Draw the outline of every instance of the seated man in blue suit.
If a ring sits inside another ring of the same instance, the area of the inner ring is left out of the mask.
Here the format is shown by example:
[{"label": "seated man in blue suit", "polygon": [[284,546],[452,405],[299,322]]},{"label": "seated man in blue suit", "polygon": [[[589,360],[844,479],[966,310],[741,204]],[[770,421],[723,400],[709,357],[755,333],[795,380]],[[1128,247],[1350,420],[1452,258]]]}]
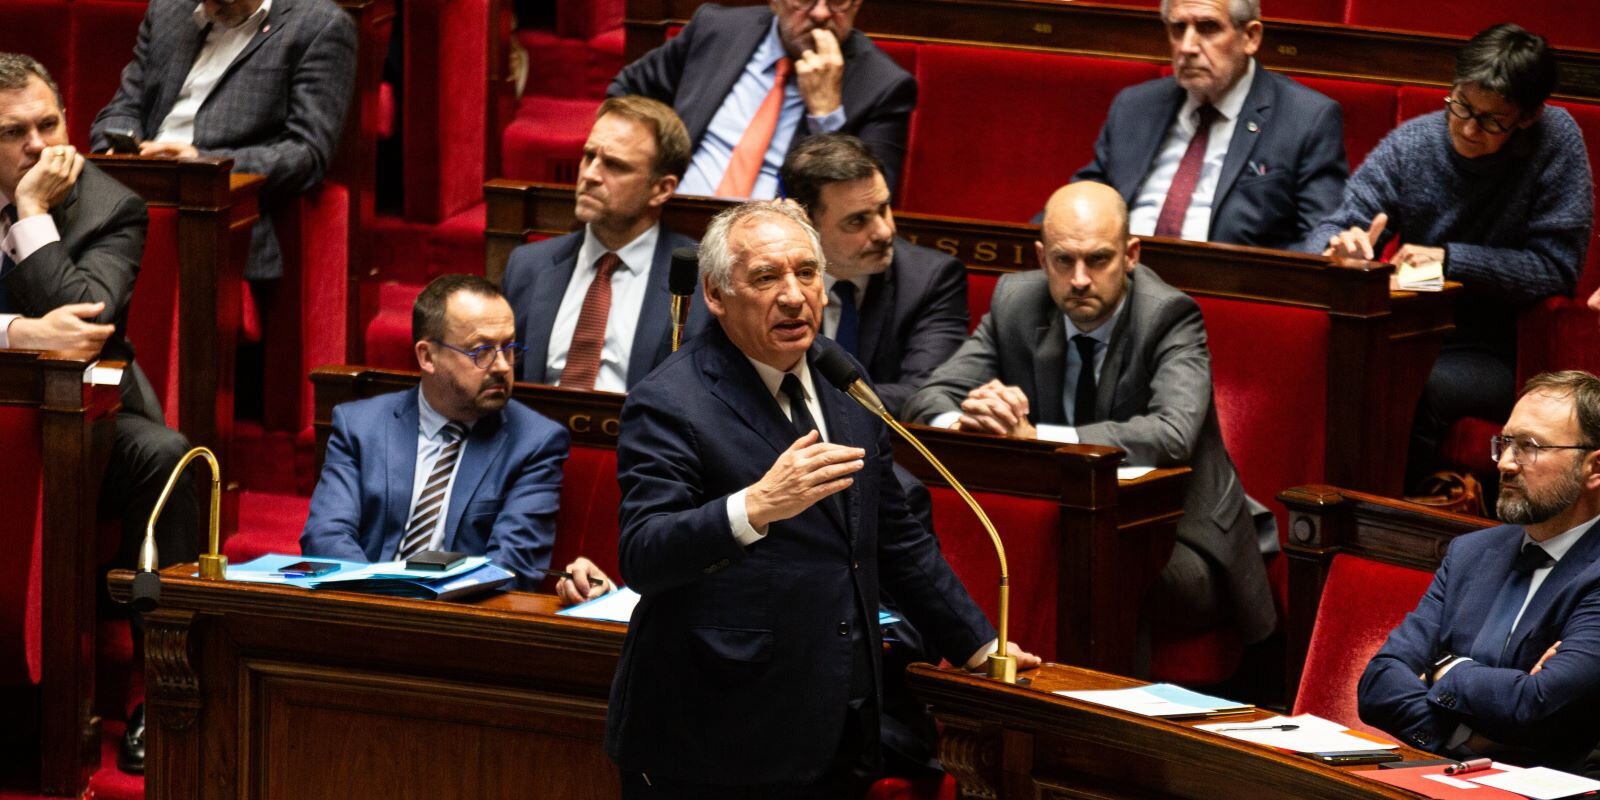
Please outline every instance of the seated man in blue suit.
[{"label": "seated man in blue suit", "polygon": [[[984,661],[995,633],[939,552],[938,543],[912,516],[893,470],[888,428],[812,368],[827,342],[817,336],[825,301],[823,248],[801,211],[791,205],[751,203],[719,213],[706,232],[700,255],[702,289],[715,322],[630,392],[621,415],[618,462],[621,493],[619,552],[622,577],[642,596],[633,614],[610,697],[605,747],[621,769],[623,798],[860,797],[857,776],[875,768],[878,741],[880,633],[875,611],[881,584],[921,623],[938,650],[970,665]],[[1039,662],[1010,643],[1022,668]]]},{"label": "seated man in blue suit", "polygon": [[1311,228],[1338,207],[1348,170],[1344,151],[1342,117],[1338,103],[1285,77],[1266,71],[1253,59],[1263,35],[1259,0],[1163,0],[1160,7],[1171,47],[1173,75],[1126,88],[1114,100],[1095,146],[1095,158],[1072,178],[1113,185],[1129,206],[1131,233],[1289,249],[1298,248]]},{"label": "seated man in blue suit", "polygon": [[[567,235],[518,247],[510,256],[502,283],[514,311],[517,340],[528,346],[527,357],[516,364],[516,377],[523,381],[622,393],[639,381],[671,352],[669,275],[672,250],[695,246],[695,240],[667,230],[660,222],[663,204],[671,197],[689,160],[689,141],[681,121],[669,107],[646,97],[611,97],[601,105],[584,148],[577,184],[575,215],[585,228]],[[691,302],[691,321],[703,324],[703,304]]]},{"label": "seated man in blue suit", "polygon": [[1417,609],[1397,627],[1367,667],[1357,690],[1361,718],[1420,748],[1457,757],[1485,756],[1524,766],[1547,766],[1576,772],[1600,738],[1600,533],[1595,531],[1600,502],[1600,378],[1580,370],[1537,375],[1529,381],[1491,451],[1501,475],[1496,513],[1507,524],[1454,539]]},{"label": "seated man in blue suit", "polygon": [[495,285],[477,276],[447,275],[435,279],[420,294],[412,310],[415,351],[422,373],[419,388],[343,404],[335,409],[324,465],[300,542],[305,555],[368,562],[402,559],[430,549],[485,555],[517,576],[519,588],[535,588],[550,560],[563,464],[568,452],[567,430],[511,399],[512,370],[521,346],[513,339],[512,311]]},{"label": "seated man in blue suit", "polygon": [[898,238],[882,164],[862,140],[845,133],[813,136],[792,148],[781,170],[784,192],[804,208],[818,231],[827,260],[826,288],[829,296],[821,331],[862,363],[887,409],[896,416],[913,391],[960,346],[968,331],[966,270],[959,260],[943,252],[919,246]]}]

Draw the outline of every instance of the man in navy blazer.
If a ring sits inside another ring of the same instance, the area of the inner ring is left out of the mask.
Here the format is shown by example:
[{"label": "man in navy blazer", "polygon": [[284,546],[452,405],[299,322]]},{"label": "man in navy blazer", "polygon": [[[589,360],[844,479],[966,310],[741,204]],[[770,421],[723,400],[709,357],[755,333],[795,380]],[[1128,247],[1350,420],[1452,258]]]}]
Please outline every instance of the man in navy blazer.
[{"label": "man in navy blazer", "polygon": [[[527,356],[516,364],[519,381],[572,386],[562,380],[582,317],[582,307],[599,272],[599,259],[616,252],[622,261],[611,275],[608,316],[603,322],[604,343],[592,385],[576,387],[624,393],[652,370],[671,353],[670,255],[674,249],[695,246],[695,240],[668,230],[660,223],[663,205],[672,195],[688,161],[689,143],[684,127],[672,109],[647,97],[611,97],[602,104],[584,148],[577,185],[575,215],[585,228],[564,236],[519,246],[511,255],[502,282],[514,311],[517,339],[528,347]],[[692,297],[689,329],[704,326],[704,302]]]},{"label": "man in navy blazer", "polygon": [[916,79],[852,27],[863,0],[803,3],[796,0],[769,0],[768,8],[701,5],[682,32],[621,70],[608,89],[608,95],[640,94],[671,104],[683,119],[693,143],[694,157],[682,191],[689,194],[713,195],[727,165],[730,150],[738,143],[754,111],[774,84],[774,62],[785,55],[794,63],[794,75],[785,92],[784,106],[751,198],[777,197],[777,174],[786,151],[808,135],[831,132],[851,133],[863,139],[885,165],[885,177],[891,189],[896,189],[905,157],[910,115],[917,103]]},{"label": "man in navy blazer", "polygon": [[[811,368],[825,343],[816,336],[824,303],[822,247],[798,208],[753,202],[718,214],[706,232],[699,266],[708,309],[718,321],[631,391],[623,408],[618,453],[621,502],[620,567],[627,584],[642,595],[631,621],[610,697],[605,746],[621,769],[624,798],[851,796],[854,777],[871,769],[876,756],[880,633],[876,613],[880,584],[923,623],[939,650],[970,664],[982,662],[994,632],[939,552],[937,541],[912,518],[895,477],[887,427]],[[1023,668],[1039,662],[1011,645]]]},{"label": "man in navy blazer", "polygon": [[1361,718],[1419,748],[1458,757],[1486,756],[1524,766],[1547,766],[1576,772],[1600,739],[1600,532],[1595,531],[1600,507],[1600,379],[1583,371],[1540,374],[1529,381],[1492,449],[1501,477],[1496,514],[1508,524],[1455,538],[1417,608],[1390,635],[1361,678],[1358,697]]},{"label": "man in navy blazer", "polygon": [[909,397],[931,373],[954,353],[968,334],[966,269],[954,256],[898,239],[882,164],[861,139],[847,134],[828,134],[808,138],[790,151],[781,173],[785,192],[805,209],[818,231],[827,260],[829,301],[821,330],[864,364],[882,402],[896,416]]},{"label": "man in navy blazer", "polygon": [[[520,588],[536,588],[551,557],[562,467],[568,451],[567,430],[511,399],[511,373],[517,350],[510,307],[493,284],[477,276],[447,275],[435,279],[419,296],[413,311],[413,333],[421,375],[419,388],[346,403],[334,409],[333,430],[301,540],[304,555],[367,562],[396,560],[409,531],[419,529],[417,514],[426,506],[435,467],[453,468],[437,513],[422,532],[427,549],[482,554],[517,575]],[[440,442],[451,422],[467,429],[451,458],[449,441]]]},{"label": "man in navy blazer", "polygon": [[[1262,38],[1259,0],[1163,0],[1160,10],[1167,26],[1174,74],[1125,89],[1115,98],[1096,143],[1094,159],[1072,178],[1113,185],[1129,205],[1131,233],[1296,250],[1312,228],[1337,208],[1348,173],[1343,141],[1342,115],[1338,103],[1289,79],[1265,70],[1253,58]],[[1181,200],[1169,192],[1183,175],[1184,157],[1193,144],[1201,161],[1192,194]],[[1201,126],[1206,109],[1216,109],[1216,120]],[[1171,228],[1160,225],[1163,215],[1171,220]]]}]

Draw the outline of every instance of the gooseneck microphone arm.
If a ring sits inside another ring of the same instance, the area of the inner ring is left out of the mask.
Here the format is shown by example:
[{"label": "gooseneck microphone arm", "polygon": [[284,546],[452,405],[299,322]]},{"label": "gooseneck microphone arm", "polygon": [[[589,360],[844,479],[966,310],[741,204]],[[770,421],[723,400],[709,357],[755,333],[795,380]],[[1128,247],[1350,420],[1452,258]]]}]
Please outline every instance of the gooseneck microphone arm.
[{"label": "gooseneck microphone arm", "polygon": [[973,512],[991,538],[999,563],[999,601],[996,652],[988,656],[987,669],[989,677],[1008,683],[1016,683],[1017,659],[1008,654],[1009,576],[1005,549],[997,531],[984,511],[966,489],[930,451],[892,416],[843,351],[834,347],[824,346],[815,366],[831,384],[847,394],[869,411],[878,416],[921,454],[959,495]]},{"label": "gooseneck microphone arm", "polygon": [[671,345],[673,353],[679,349],[687,319],[691,296],[697,284],[698,266],[698,253],[695,247],[682,247],[672,250],[668,286],[671,297],[672,340]]},{"label": "gooseneck microphone arm", "polygon": [[144,613],[154,610],[159,603],[160,588],[159,563],[154,527],[180,476],[189,463],[198,458],[204,458],[211,470],[211,489],[209,509],[209,551],[199,555],[199,574],[202,580],[225,580],[227,558],[220,554],[220,468],[213,452],[206,447],[195,447],[186,453],[172,470],[147,522],[146,533],[139,550],[130,601],[137,611]]}]

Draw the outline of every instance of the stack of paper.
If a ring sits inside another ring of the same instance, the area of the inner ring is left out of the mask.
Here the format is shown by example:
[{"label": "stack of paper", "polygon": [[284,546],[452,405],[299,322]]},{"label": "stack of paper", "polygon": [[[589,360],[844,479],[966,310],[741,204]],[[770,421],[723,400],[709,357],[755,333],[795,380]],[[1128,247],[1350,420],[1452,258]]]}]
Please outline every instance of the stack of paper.
[{"label": "stack of paper", "polygon": [[1056,691],[1061,695],[1146,716],[1176,719],[1246,713],[1254,710],[1254,706],[1202,694],[1171,684],[1162,683],[1128,689],[1110,690]]},{"label": "stack of paper", "polygon": [[1229,737],[1300,753],[1332,753],[1386,749],[1396,749],[1400,745],[1350,731],[1342,724],[1308,714],[1289,717],[1280,716],[1243,723],[1228,723],[1200,725],[1195,727]]},{"label": "stack of paper", "polygon": [[1600,782],[1583,777],[1543,767],[1525,769],[1496,761],[1489,770],[1449,776],[1442,774],[1444,767],[1438,765],[1401,769],[1379,770],[1360,773],[1363,777],[1408,789],[1438,800],[1451,800],[1464,797],[1474,800],[1501,800],[1507,798],[1531,798],[1535,800],[1554,800],[1592,793],[1600,789]]},{"label": "stack of paper", "polygon": [[1391,288],[1410,291],[1435,292],[1442,291],[1444,284],[1444,275],[1442,262],[1429,262],[1417,265],[1397,264]]},{"label": "stack of paper", "polygon": [[[371,564],[291,555],[266,555],[242,565],[230,566],[227,571],[227,580],[278,584],[313,589],[332,589],[420,599],[461,599],[497,589],[512,582],[515,576],[481,556],[470,557],[448,570],[425,570],[407,569],[404,561],[380,562]],[[338,565],[337,570],[323,575],[291,578],[279,574],[278,570],[304,560]]]}]

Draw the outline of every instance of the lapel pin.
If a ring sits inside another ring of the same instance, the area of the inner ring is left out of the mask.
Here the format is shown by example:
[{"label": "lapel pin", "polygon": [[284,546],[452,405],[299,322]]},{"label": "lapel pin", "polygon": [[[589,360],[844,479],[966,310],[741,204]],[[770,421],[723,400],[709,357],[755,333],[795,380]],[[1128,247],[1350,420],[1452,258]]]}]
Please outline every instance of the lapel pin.
[{"label": "lapel pin", "polygon": [[266,24],[261,28],[261,33],[265,34],[270,32],[271,24]]},{"label": "lapel pin", "polygon": [[1258,133],[1260,129],[1258,124],[1253,120],[1247,122],[1247,130],[1252,133]]}]

